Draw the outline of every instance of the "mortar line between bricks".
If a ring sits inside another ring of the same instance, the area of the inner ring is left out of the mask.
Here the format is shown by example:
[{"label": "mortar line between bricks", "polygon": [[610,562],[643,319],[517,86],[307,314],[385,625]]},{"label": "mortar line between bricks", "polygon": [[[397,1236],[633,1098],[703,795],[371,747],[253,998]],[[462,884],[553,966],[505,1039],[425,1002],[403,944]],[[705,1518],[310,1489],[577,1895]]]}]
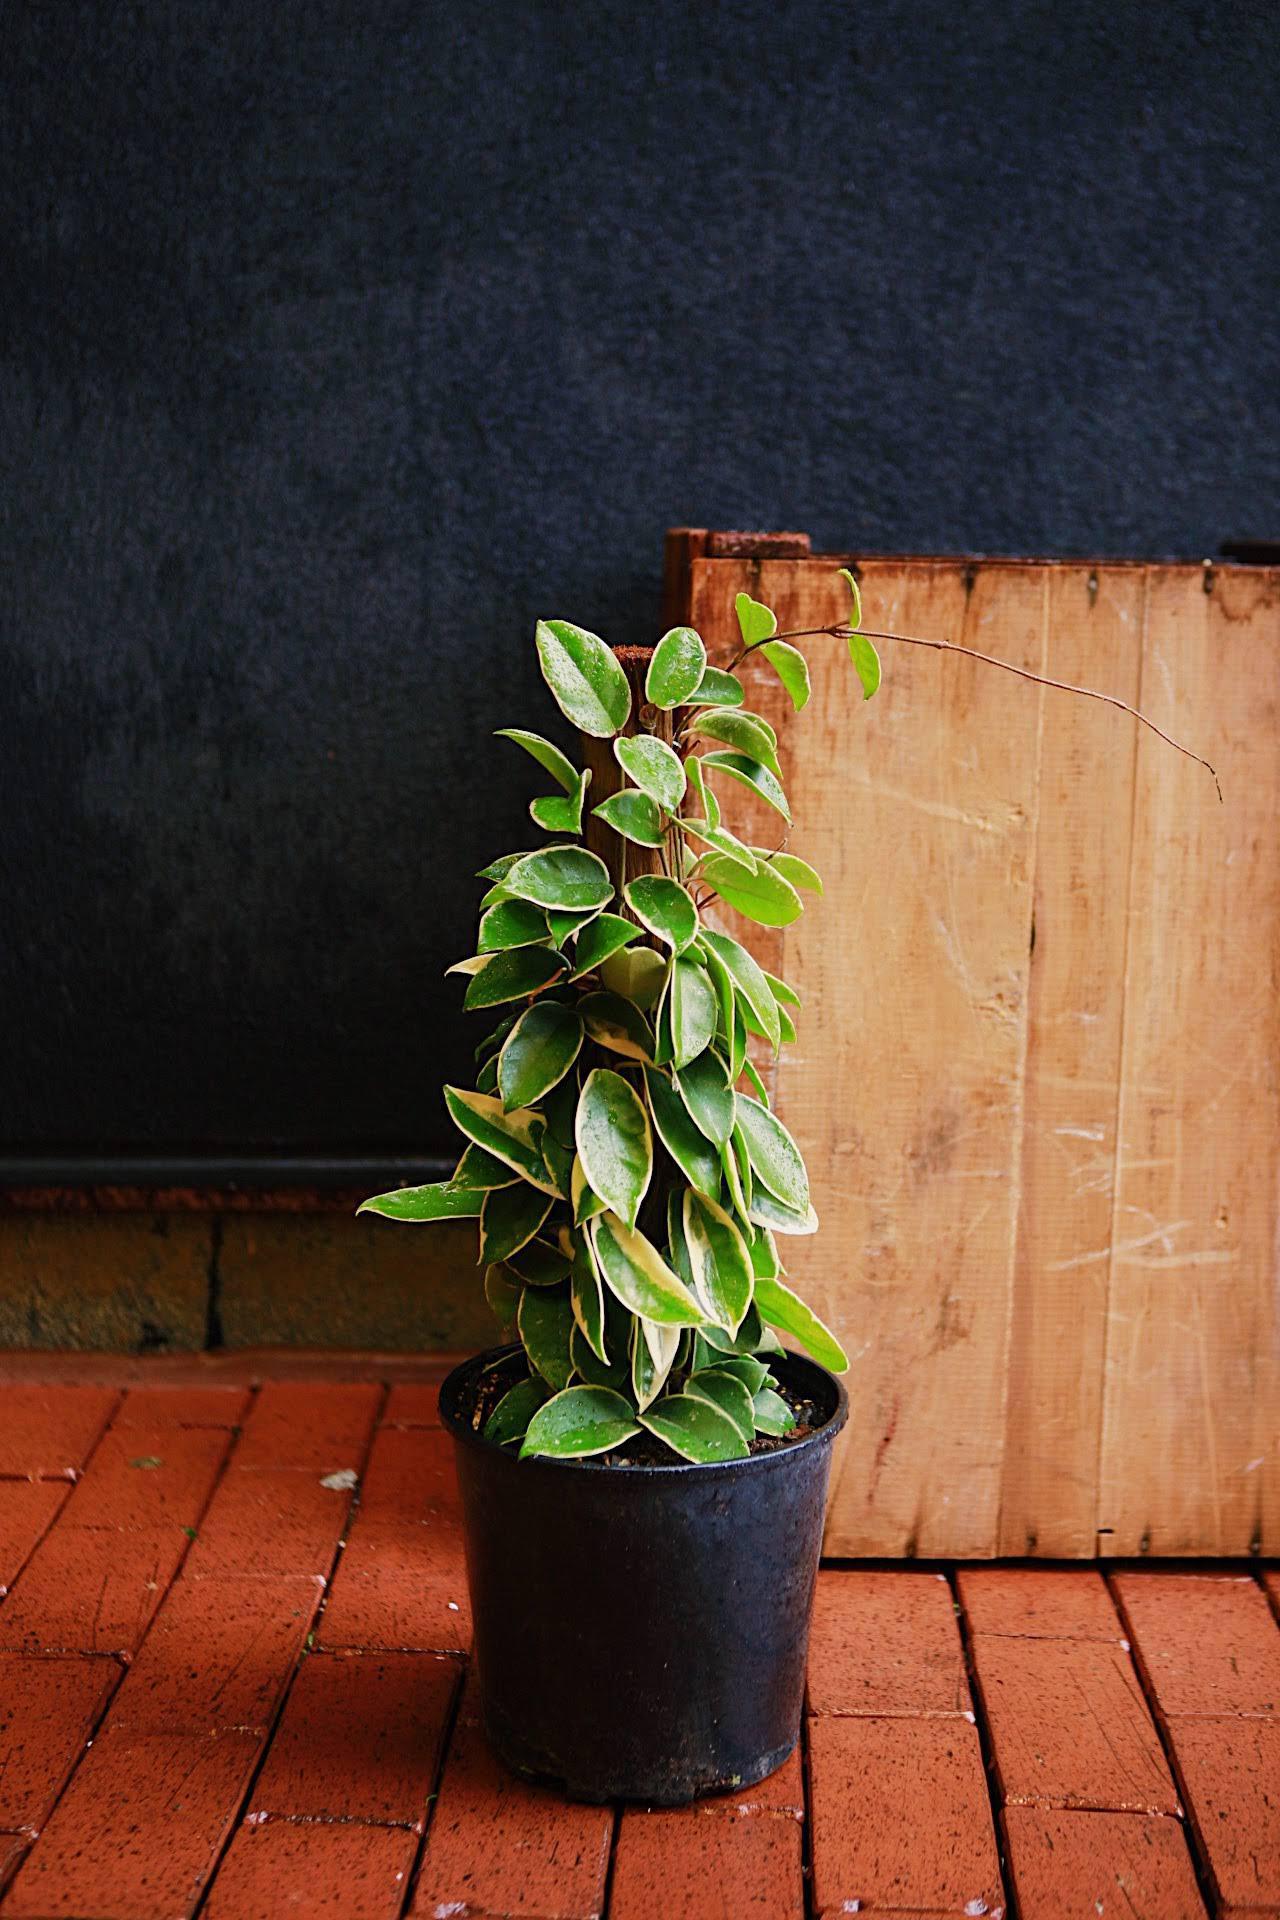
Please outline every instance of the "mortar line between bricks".
[{"label": "mortar line between bricks", "polygon": [[405,1916],[415,1900],[427,1842],[433,1827],[444,1775],[459,1719],[470,1662],[468,1658],[457,1662],[461,1670],[456,1683],[438,1758],[431,1791],[428,1796],[423,1828],[409,1869],[405,1877],[404,1897],[398,1910],[398,1916]]},{"label": "mortar line between bricks", "polygon": [[1114,1570],[1107,1569],[1103,1575],[1111,1601],[1116,1610],[1129,1645],[1131,1661],[1136,1678],[1182,1806],[1183,1816],[1180,1821],[1199,1892],[1207,1914],[1213,1916],[1221,1913],[1222,1903],[1217,1894],[1209,1859],[1201,1848],[1198,1819],[1192,1817],[1192,1801],[1177,1761],[1175,1745],[1159,1710],[1134,1627],[1114,1578]]},{"label": "mortar line between bricks", "polygon": [[[295,1662],[282,1693],[241,1797],[234,1811],[225,1837],[207,1876],[199,1897],[190,1911],[189,1920],[195,1920],[203,1913],[226,1856],[243,1828],[246,1812],[292,1694],[292,1690],[305,1659],[311,1657],[305,1640],[303,1649]],[[307,1638],[313,1637],[321,1620],[359,1504],[370,1456],[379,1428],[381,1414],[386,1405],[388,1389],[384,1382],[360,1461],[359,1475],[342,1534],[330,1562],[323,1589]]]},{"label": "mortar line between bricks", "polygon": [[810,1715],[807,1708],[807,1680],[801,1719],[799,1739],[801,1762],[801,1794],[803,1810],[802,1831],[802,1901],[806,1920],[817,1920],[817,1913],[814,1886],[813,1835],[813,1821],[810,1767]]},{"label": "mortar line between bricks", "polygon": [[1003,1801],[994,1754],[994,1744],[976,1671],[971,1624],[962,1604],[953,1566],[949,1566],[945,1575],[961,1640],[970,1699],[970,1707],[978,1737],[988,1795],[1007,1920],[1020,1920],[1014,1880],[1006,1854],[1006,1837],[1002,1819]]}]

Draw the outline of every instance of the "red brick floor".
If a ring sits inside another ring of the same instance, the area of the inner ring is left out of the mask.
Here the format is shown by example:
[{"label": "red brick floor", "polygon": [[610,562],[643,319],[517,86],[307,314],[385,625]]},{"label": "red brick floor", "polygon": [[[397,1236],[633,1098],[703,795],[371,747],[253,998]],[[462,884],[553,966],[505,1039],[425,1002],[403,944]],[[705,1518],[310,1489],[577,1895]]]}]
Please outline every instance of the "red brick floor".
[{"label": "red brick floor", "polygon": [[667,1920],[824,1920],[851,1913],[1026,1920],[1280,1920],[1280,1579],[1274,1570],[1230,1568],[828,1567],[820,1576],[803,1748],[776,1777],[749,1792],[668,1812],[576,1806],[510,1778],[485,1748],[467,1668],[469,1621],[449,1445],[437,1426],[431,1363],[242,1356],[222,1363],[42,1361],[6,1356],[0,1376],[0,1920],[271,1920],[288,1915],[360,1920]]}]

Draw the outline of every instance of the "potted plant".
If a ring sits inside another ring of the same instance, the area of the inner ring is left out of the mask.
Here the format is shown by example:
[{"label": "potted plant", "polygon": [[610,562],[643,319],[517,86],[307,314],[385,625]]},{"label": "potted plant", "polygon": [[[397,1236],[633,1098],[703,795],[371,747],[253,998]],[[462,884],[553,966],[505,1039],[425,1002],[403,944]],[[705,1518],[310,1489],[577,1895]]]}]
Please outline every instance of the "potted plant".
[{"label": "potted plant", "polygon": [[[488,1737],[510,1766],[579,1797],[673,1803],[762,1779],[795,1745],[832,1446],[847,1417],[841,1345],[787,1283],[782,1249],[818,1228],[801,1151],[771,1104],[759,1064],[793,1038],[798,995],[707,917],[719,903],[768,928],[792,923],[821,880],[786,844],[791,823],[773,727],[747,708],[737,673],[708,665],[700,636],[679,626],[650,649],[616,648],[572,624],[551,620],[535,632],[542,673],[562,712],[585,739],[582,769],[540,734],[510,728],[501,736],[531,754],[559,790],[530,804],[547,843],[485,867],[476,954],[451,969],[467,977],[465,1006],[497,1019],[476,1050],[476,1087],[444,1089],[465,1148],[449,1182],[379,1195],[361,1208],[400,1222],[476,1218],[488,1300],[512,1342],[464,1363],[443,1384],[440,1412],[455,1441],[478,1663]],[[800,709],[810,696],[806,660],[766,607],[739,593],[740,654],[761,653]],[[780,846],[749,846],[724,824],[717,794],[726,780],[745,786],[784,827]],[[852,604],[845,638],[866,698],[878,689],[881,668],[850,573]]]}]

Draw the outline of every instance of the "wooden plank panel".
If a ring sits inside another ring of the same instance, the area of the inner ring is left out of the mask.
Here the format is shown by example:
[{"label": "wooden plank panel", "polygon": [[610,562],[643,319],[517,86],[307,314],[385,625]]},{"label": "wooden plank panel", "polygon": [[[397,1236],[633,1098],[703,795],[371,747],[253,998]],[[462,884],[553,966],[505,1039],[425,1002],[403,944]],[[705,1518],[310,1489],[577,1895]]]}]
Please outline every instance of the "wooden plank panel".
[{"label": "wooden plank panel", "polygon": [[[797,828],[791,846],[824,873],[828,895],[781,938],[783,969],[805,998],[798,1045],[784,1054],[776,1078],[779,1109],[806,1149],[824,1233],[785,1248],[794,1280],[838,1330],[851,1355],[854,1416],[836,1472],[826,1548],[836,1554],[991,1555],[996,1549],[1020,1141],[1040,694],[984,667],[906,648],[889,651],[884,690],[868,705],[838,640],[810,642],[816,692],[811,707],[780,726]],[[869,625],[957,639],[1035,669],[1043,659],[1046,599],[1043,574],[895,560],[862,568]],[[848,602],[833,562],[761,563],[757,593],[775,608],[784,631],[841,619]],[[733,589],[718,571],[703,631],[720,638]]]},{"label": "wooden plank panel", "polygon": [[[1112,1210],[1137,724],[1097,702],[1054,691],[1045,695],[1037,849],[1021,1198],[1016,1262],[1000,1549],[1006,1555],[1090,1556],[1095,1552],[1096,1490],[1108,1276],[1107,1260],[1090,1254],[1108,1244]],[[1048,569],[1049,616],[1046,672],[1057,679],[1096,687],[1137,703],[1147,578],[1143,569],[1081,565]]]},{"label": "wooden plank panel", "polygon": [[1196,569],[1153,570],[1142,674],[1143,704],[1155,722],[1193,741],[1219,768],[1226,801],[1220,807],[1207,774],[1144,734],[1138,752],[1117,1182],[1110,1252],[1110,1295],[1099,1519],[1116,1554],[1241,1553],[1280,1545],[1280,1476],[1277,1459],[1276,1150],[1280,1129],[1276,955],[1280,948],[1280,868],[1277,864],[1280,575],[1222,569],[1207,582]]}]

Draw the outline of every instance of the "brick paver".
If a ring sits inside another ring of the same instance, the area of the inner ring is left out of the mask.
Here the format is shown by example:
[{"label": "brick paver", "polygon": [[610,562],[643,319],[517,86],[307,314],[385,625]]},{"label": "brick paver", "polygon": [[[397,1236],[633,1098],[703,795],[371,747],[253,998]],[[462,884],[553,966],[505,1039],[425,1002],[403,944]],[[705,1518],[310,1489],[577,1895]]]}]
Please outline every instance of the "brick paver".
[{"label": "brick paver", "polygon": [[1031,1802],[1049,1806],[1176,1813],[1179,1805],[1160,1742],[1129,1657],[1123,1648],[1087,1641],[1033,1640],[977,1634],[973,1642],[974,1667],[1002,1794],[1006,1802]]},{"label": "brick paver", "polygon": [[1030,1920],[1156,1920],[1203,1920],[1205,1911],[1181,1822],[1162,1816],[1012,1806],[1003,1814],[1007,1856],[1020,1912]]},{"label": "brick paver", "polygon": [[1280,1714],[1280,1635],[1265,1592],[1252,1577],[1229,1574],[1139,1573],[1117,1573],[1113,1580],[1131,1629],[1135,1652],[1162,1715]]},{"label": "brick paver", "polygon": [[[453,1719],[471,1635],[452,1454],[430,1383],[384,1387],[344,1357],[323,1378],[175,1382],[171,1362],[156,1384],[101,1385],[0,1387],[0,1920],[270,1920],[292,1912],[350,1920],[494,1920],[638,1920],[754,1913],[832,1920],[864,1906],[875,1919],[1001,1915],[1011,1894],[1023,1920],[1202,1920],[1205,1888],[1214,1920],[1280,1920],[1280,1578],[1225,1569],[962,1567],[953,1572],[978,1688],[972,1698],[951,1585],[934,1570],[829,1568],[820,1578],[803,1747],[769,1781],[679,1810],[580,1806],[509,1776],[486,1749],[469,1689]],[[1003,1885],[994,1821],[997,1810],[1009,1882]],[[1174,1757],[1169,1775],[1153,1713]]]},{"label": "brick paver", "polygon": [[943,1577],[935,1573],[830,1571],[818,1575],[808,1675],[808,1709],[814,1714],[957,1714],[971,1707],[963,1654],[950,1586]]}]

